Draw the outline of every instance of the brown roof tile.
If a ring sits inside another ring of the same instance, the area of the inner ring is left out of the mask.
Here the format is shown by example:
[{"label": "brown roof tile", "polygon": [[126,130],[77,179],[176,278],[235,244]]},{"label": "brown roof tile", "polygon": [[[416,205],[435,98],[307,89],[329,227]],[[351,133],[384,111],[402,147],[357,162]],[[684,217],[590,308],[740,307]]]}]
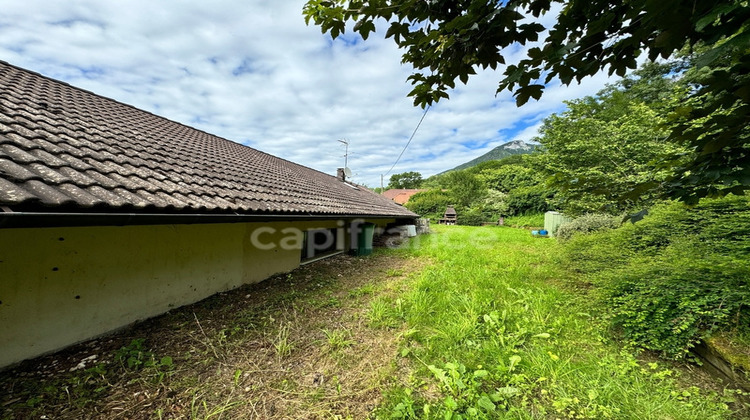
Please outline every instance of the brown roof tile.
[{"label": "brown roof tile", "polygon": [[30,180],[21,185],[24,190],[32,194],[41,201],[44,206],[63,206],[73,204],[75,203],[75,199],[66,195],[55,186],[51,186],[38,180]]},{"label": "brown roof tile", "polygon": [[400,204],[404,204],[414,195],[420,192],[427,191],[424,189],[390,189],[383,192],[383,196],[396,202]]},{"label": "brown roof tile", "polygon": [[94,207],[102,211],[196,212],[262,214],[293,214],[404,217],[415,217],[413,213],[362,187],[353,188],[331,176],[97,95],[19,68],[0,61],[0,205],[21,211],[54,211],[55,207],[87,209]]},{"label": "brown roof tile", "polygon": [[24,166],[17,164],[11,160],[5,158],[0,160],[0,176],[8,180],[24,182],[31,179],[40,178],[39,175],[27,169]]},{"label": "brown roof tile", "polygon": [[86,189],[92,195],[100,199],[104,202],[106,206],[120,208],[128,205],[128,201],[122,197],[110,190],[95,185]]},{"label": "brown roof tile", "polygon": [[0,202],[7,206],[10,206],[23,203],[38,201],[39,199],[31,192],[25,190],[15,183],[2,176],[0,179]]}]

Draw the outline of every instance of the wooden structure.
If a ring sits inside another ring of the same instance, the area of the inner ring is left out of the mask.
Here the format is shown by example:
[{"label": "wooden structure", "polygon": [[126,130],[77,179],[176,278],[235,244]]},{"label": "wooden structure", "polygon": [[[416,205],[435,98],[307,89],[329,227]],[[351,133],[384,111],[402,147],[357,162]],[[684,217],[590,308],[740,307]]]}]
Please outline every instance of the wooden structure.
[{"label": "wooden structure", "polygon": [[448,206],[444,214],[443,218],[442,218],[438,220],[438,224],[455,225],[457,220],[457,215],[456,211],[453,207],[449,206]]}]

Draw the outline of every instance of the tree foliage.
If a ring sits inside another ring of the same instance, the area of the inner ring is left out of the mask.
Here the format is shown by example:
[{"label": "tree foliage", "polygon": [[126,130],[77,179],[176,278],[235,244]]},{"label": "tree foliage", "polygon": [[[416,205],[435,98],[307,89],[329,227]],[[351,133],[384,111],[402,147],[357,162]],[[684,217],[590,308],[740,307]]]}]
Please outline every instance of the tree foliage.
[{"label": "tree foliage", "polygon": [[544,146],[544,153],[538,153],[532,158],[551,183],[560,189],[556,199],[560,209],[572,215],[596,212],[619,214],[625,211],[640,210],[647,207],[664,196],[674,178],[674,168],[692,159],[694,152],[678,143],[668,141],[667,114],[670,104],[684,99],[685,80],[674,76],[676,70],[690,65],[686,59],[657,64],[647,64],[619,82],[608,86],[596,95],[568,102],[568,110],[545,118],[538,141]]},{"label": "tree foliage", "polygon": [[434,218],[438,218],[442,217],[447,207],[447,206],[454,205],[454,198],[448,192],[437,189],[431,189],[431,190],[420,192],[412,196],[404,206],[410,210],[424,217]]},{"label": "tree foliage", "polygon": [[549,176],[552,183],[560,189],[558,197],[564,211],[571,214],[604,211],[615,214],[630,210],[643,208],[658,198],[659,189],[630,198],[630,193],[642,184],[653,182],[657,185],[667,180],[672,171],[658,168],[661,162],[657,157],[672,154],[681,149],[666,141],[667,133],[659,127],[663,119],[645,104],[636,102],[620,109],[619,115],[612,113],[596,112],[595,107],[607,99],[588,98],[568,103],[568,110],[561,114],[549,117],[544,122],[539,140],[545,147],[546,153],[538,155],[539,167]]},{"label": "tree foliage", "polygon": [[389,185],[388,183],[387,189],[417,189],[421,187],[423,181],[422,176],[419,172],[411,171],[392,175],[389,180]]},{"label": "tree foliage", "polygon": [[534,185],[538,184],[541,180],[538,172],[533,169],[520,164],[503,165],[495,169],[487,169],[480,171],[476,176],[482,181],[486,187],[502,192],[506,194],[519,187]]},{"label": "tree foliage", "polygon": [[740,194],[750,189],[750,32],[750,23],[746,23],[745,32],[718,42],[718,46],[701,55],[696,56],[694,65],[685,74],[684,98],[675,103],[668,117],[671,129],[670,140],[689,148],[694,158],[686,161],[679,155],[673,156],[671,162],[674,166],[673,175],[667,184],[669,195],[694,204],[699,197],[716,197],[731,193]]},{"label": "tree foliage", "polygon": [[[414,71],[408,78],[414,87],[410,93],[416,105],[424,107],[447,97],[458,81],[465,83],[480,69],[505,67],[496,92],[512,91],[519,106],[542,95],[546,85],[554,80],[569,84],[602,71],[622,76],[636,67],[638,56],[647,53],[650,60],[669,57],[683,48],[703,48],[696,64],[696,74],[687,96],[671,117],[669,138],[692,150],[692,160],[686,161],[675,155],[676,168],[665,191],[670,196],[693,202],[703,196],[742,192],[750,188],[750,56],[747,51],[750,40],[750,3],[743,0],[638,0],[622,2],[603,0],[513,0],[502,2],[491,0],[308,0],[303,12],[308,23],[312,21],[335,38],[345,32],[347,20],[355,22],[353,29],[365,39],[376,30],[376,20],[389,24],[385,35],[404,50],[402,61],[413,65]],[[518,63],[505,63],[518,45],[529,47]],[[542,14],[560,10],[553,27],[544,28]],[[648,190],[657,184],[647,182],[640,185],[640,190]]]},{"label": "tree foliage", "polygon": [[458,214],[458,224],[478,225],[484,222],[493,222],[502,217],[539,213],[550,209],[550,201],[554,194],[554,189],[546,186],[538,169],[532,169],[520,155],[516,155],[494,161],[483,162],[473,167],[462,170],[454,170],[428,178],[424,184],[431,190],[414,195],[406,204],[409,209],[424,216],[434,218],[442,217],[445,207],[449,205],[454,206]]},{"label": "tree foliage", "polygon": [[444,175],[443,183],[444,187],[448,189],[455,201],[455,205],[464,207],[468,207],[475,200],[483,198],[486,190],[480,181],[473,175],[469,172],[465,171],[452,171]]}]

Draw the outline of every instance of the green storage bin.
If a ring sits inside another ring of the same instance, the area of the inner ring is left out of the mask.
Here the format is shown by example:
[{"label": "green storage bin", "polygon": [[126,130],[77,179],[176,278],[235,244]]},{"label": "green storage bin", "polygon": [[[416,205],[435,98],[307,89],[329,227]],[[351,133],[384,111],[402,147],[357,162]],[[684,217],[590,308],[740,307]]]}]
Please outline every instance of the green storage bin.
[{"label": "green storage bin", "polygon": [[374,235],[375,225],[370,223],[364,223],[359,226],[359,231],[357,237],[357,241],[356,246],[353,250],[353,254],[357,256],[364,256],[372,254],[373,248],[373,239]]},{"label": "green storage bin", "polygon": [[556,211],[547,211],[544,216],[544,229],[548,231],[550,236],[554,236],[555,233],[560,225],[569,222],[573,219]]}]

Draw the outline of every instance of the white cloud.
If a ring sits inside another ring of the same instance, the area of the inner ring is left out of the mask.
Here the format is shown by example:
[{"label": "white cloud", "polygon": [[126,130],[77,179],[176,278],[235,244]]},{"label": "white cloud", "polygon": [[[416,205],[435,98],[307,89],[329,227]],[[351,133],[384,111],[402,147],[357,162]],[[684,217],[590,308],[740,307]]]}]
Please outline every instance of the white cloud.
[{"label": "white cloud", "polygon": [[[331,174],[343,163],[344,148],[337,140],[345,138],[351,141],[349,163],[358,181],[375,187],[401,151],[423,113],[406,95],[412,88],[406,81],[411,68],[400,64],[401,55],[391,40],[384,40],[382,30],[363,42],[332,41],[315,26],[306,26],[301,12],[304,1],[231,0],[200,2],[130,0],[123,2],[30,0],[5,4],[0,15],[0,59],[158,114]],[[532,138],[542,118],[564,107],[562,101],[597,92],[609,80],[599,75],[577,86],[550,86],[541,100],[517,109],[509,93],[494,96],[501,72],[485,71],[472,78],[467,86],[459,85],[449,100],[433,106],[393,174],[414,169],[426,176],[449,169],[513,138]]]}]

